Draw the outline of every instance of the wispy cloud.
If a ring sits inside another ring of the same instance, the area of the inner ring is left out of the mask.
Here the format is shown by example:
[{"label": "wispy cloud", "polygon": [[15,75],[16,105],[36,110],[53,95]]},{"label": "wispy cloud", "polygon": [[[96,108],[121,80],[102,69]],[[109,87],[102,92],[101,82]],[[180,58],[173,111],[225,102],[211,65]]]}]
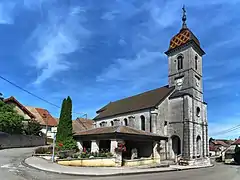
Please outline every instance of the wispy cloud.
[{"label": "wispy cloud", "polygon": [[97,77],[97,82],[105,81],[112,81],[110,80],[117,81],[121,81],[134,80],[131,78],[139,78],[148,76],[146,72],[148,66],[155,62],[163,57],[163,54],[162,54],[158,52],[150,52],[144,49],[137,54],[135,58],[131,59],[118,59],[113,62],[110,66],[105,69],[104,69],[103,73],[98,76]]},{"label": "wispy cloud", "polygon": [[16,3],[15,2],[11,2],[10,0],[10,2],[6,0],[2,0],[4,1],[0,2],[0,24],[12,24],[14,23],[14,19],[15,13],[14,15],[14,10],[16,6]]},{"label": "wispy cloud", "polygon": [[35,64],[34,64],[39,73],[38,77],[34,82],[34,84],[41,84],[46,80],[50,78],[58,72],[65,71],[69,69],[71,65],[71,60],[67,56],[76,51],[80,51],[84,46],[85,41],[89,37],[90,33],[81,23],[85,22],[84,21],[83,14],[80,10],[80,8],[73,7],[66,10],[62,9],[51,9],[48,13],[47,22],[38,26],[33,33],[30,39],[31,42],[37,42],[37,47],[34,51],[33,56]]}]

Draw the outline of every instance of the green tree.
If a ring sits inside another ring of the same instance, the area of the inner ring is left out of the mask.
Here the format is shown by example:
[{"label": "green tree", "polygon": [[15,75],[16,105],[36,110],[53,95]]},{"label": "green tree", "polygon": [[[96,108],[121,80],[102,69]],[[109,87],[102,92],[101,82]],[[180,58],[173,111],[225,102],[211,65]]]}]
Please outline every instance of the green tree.
[{"label": "green tree", "polygon": [[61,109],[59,121],[56,138],[57,145],[59,149],[63,150],[67,150],[76,149],[76,142],[73,138],[72,125],[72,101],[70,97],[68,95],[67,99],[65,99],[63,100]]},{"label": "green tree", "polygon": [[24,131],[26,135],[34,135],[39,136],[40,133],[42,128],[40,124],[36,121],[32,120],[28,121],[28,123],[26,127],[25,125]]},{"label": "green tree", "polygon": [[240,164],[240,146],[239,148],[237,144],[235,148],[234,161],[238,164]]},{"label": "green tree", "polygon": [[23,120],[24,120],[23,116],[17,114],[17,112],[15,111],[13,106],[7,104],[2,101],[0,101],[0,131],[12,134],[21,134],[23,131]]}]

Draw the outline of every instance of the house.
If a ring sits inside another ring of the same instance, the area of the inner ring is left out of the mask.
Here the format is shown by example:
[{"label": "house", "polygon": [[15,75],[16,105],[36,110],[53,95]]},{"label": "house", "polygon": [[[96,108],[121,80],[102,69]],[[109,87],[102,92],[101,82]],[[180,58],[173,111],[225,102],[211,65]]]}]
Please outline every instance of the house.
[{"label": "house", "polygon": [[48,137],[53,138],[53,136],[52,127],[56,127],[57,125],[57,120],[53,117],[51,115],[46,109],[39,108],[35,108],[30,106],[25,106],[18,101],[15,97],[12,96],[3,100],[6,103],[14,106],[14,110],[20,115],[24,117],[24,123],[27,124],[29,120],[33,120],[39,122],[42,127],[42,130],[41,130],[45,135],[46,133],[46,128],[48,129],[47,134]]},{"label": "house", "polygon": [[232,144],[232,141],[231,140],[219,139],[214,139],[210,138],[209,143],[209,155],[212,156],[220,156],[222,151],[223,151],[227,148]]},{"label": "house", "polygon": [[207,104],[204,100],[203,95],[203,83],[202,78],[203,56],[205,53],[201,47],[200,42],[190,29],[186,26],[186,15],[184,9],[182,20],[182,27],[178,33],[171,38],[168,50],[165,53],[168,58],[168,85],[109,103],[97,110],[97,115],[94,119],[94,128],[87,130],[77,132],[75,136],[81,148],[87,146],[94,152],[104,148],[109,150],[116,155],[116,147],[125,145],[126,151],[122,153],[122,158],[127,160],[146,158],[156,159],[157,161],[167,159],[176,160],[179,156],[190,164],[195,164],[199,162],[205,162],[210,163],[209,156],[208,128],[207,111]]},{"label": "house", "polygon": [[210,139],[209,142],[209,155],[212,156],[220,156],[222,151],[223,151],[227,148],[232,144],[232,141],[231,140],[219,139]]},{"label": "house", "polygon": [[29,106],[25,106],[28,110],[29,111],[37,118],[34,119],[39,122],[42,128],[41,132],[42,131],[45,134],[47,134],[47,138],[48,137],[52,139],[54,138],[54,127],[57,127],[58,123],[57,119],[52,116],[49,112],[48,110],[41,108],[33,107]]},{"label": "house", "polygon": [[26,123],[30,120],[35,120],[36,118],[36,116],[32,113],[23,105],[14,97],[12,96],[10,97],[2,100],[5,102],[5,103],[13,106],[15,111],[20,115],[24,117],[25,123]]},{"label": "house", "polygon": [[237,139],[227,148],[223,151],[222,152],[222,161],[226,164],[230,164],[234,162],[235,147],[238,146],[240,146],[240,138]]},{"label": "house", "polygon": [[220,156],[221,154],[221,149],[218,147],[214,145],[210,144],[209,145],[209,155],[210,157],[215,156]]}]

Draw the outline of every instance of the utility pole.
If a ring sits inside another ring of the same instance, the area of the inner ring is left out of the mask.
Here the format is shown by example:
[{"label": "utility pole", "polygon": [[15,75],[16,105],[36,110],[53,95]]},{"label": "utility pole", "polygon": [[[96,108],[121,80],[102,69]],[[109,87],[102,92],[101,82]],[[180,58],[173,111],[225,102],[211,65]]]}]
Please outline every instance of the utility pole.
[{"label": "utility pole", "polygon": [[54,135],[53,142],[53,148],[52,153],[53,151],[52,156],[52,162],[56,161],[55,160],[55,147],[56,139],[57,127],[54,127],[53,130]]},{"label": "utility pole", "polygon": [[47,140],[48,136],[47,138],[48,128],[48,118],[46,114],[43,114],[46,124],[46,128],[45,126],[46,130],[46,146],[47,144]]}]

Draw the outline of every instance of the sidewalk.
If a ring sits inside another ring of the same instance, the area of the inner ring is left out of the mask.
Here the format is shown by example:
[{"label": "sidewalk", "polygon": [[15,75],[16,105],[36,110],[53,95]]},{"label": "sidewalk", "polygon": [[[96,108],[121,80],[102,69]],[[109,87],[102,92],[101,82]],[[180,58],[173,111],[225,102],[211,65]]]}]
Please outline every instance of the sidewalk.
[{"label": "sidewalk", "polygon": [[83,176],[106,176],[127,175],[138,174],[155,173],[184,170],[202,168],[209,167],[213,166],[184,166],[172,165],[169,167],[158,167],[154,168],[138,167],[78,167],[64,166],[56,164],[38,157],[32,157],[28,158],[23,161],[23,165],[40,170],[50,172],[62,174],[72,175]]}]

